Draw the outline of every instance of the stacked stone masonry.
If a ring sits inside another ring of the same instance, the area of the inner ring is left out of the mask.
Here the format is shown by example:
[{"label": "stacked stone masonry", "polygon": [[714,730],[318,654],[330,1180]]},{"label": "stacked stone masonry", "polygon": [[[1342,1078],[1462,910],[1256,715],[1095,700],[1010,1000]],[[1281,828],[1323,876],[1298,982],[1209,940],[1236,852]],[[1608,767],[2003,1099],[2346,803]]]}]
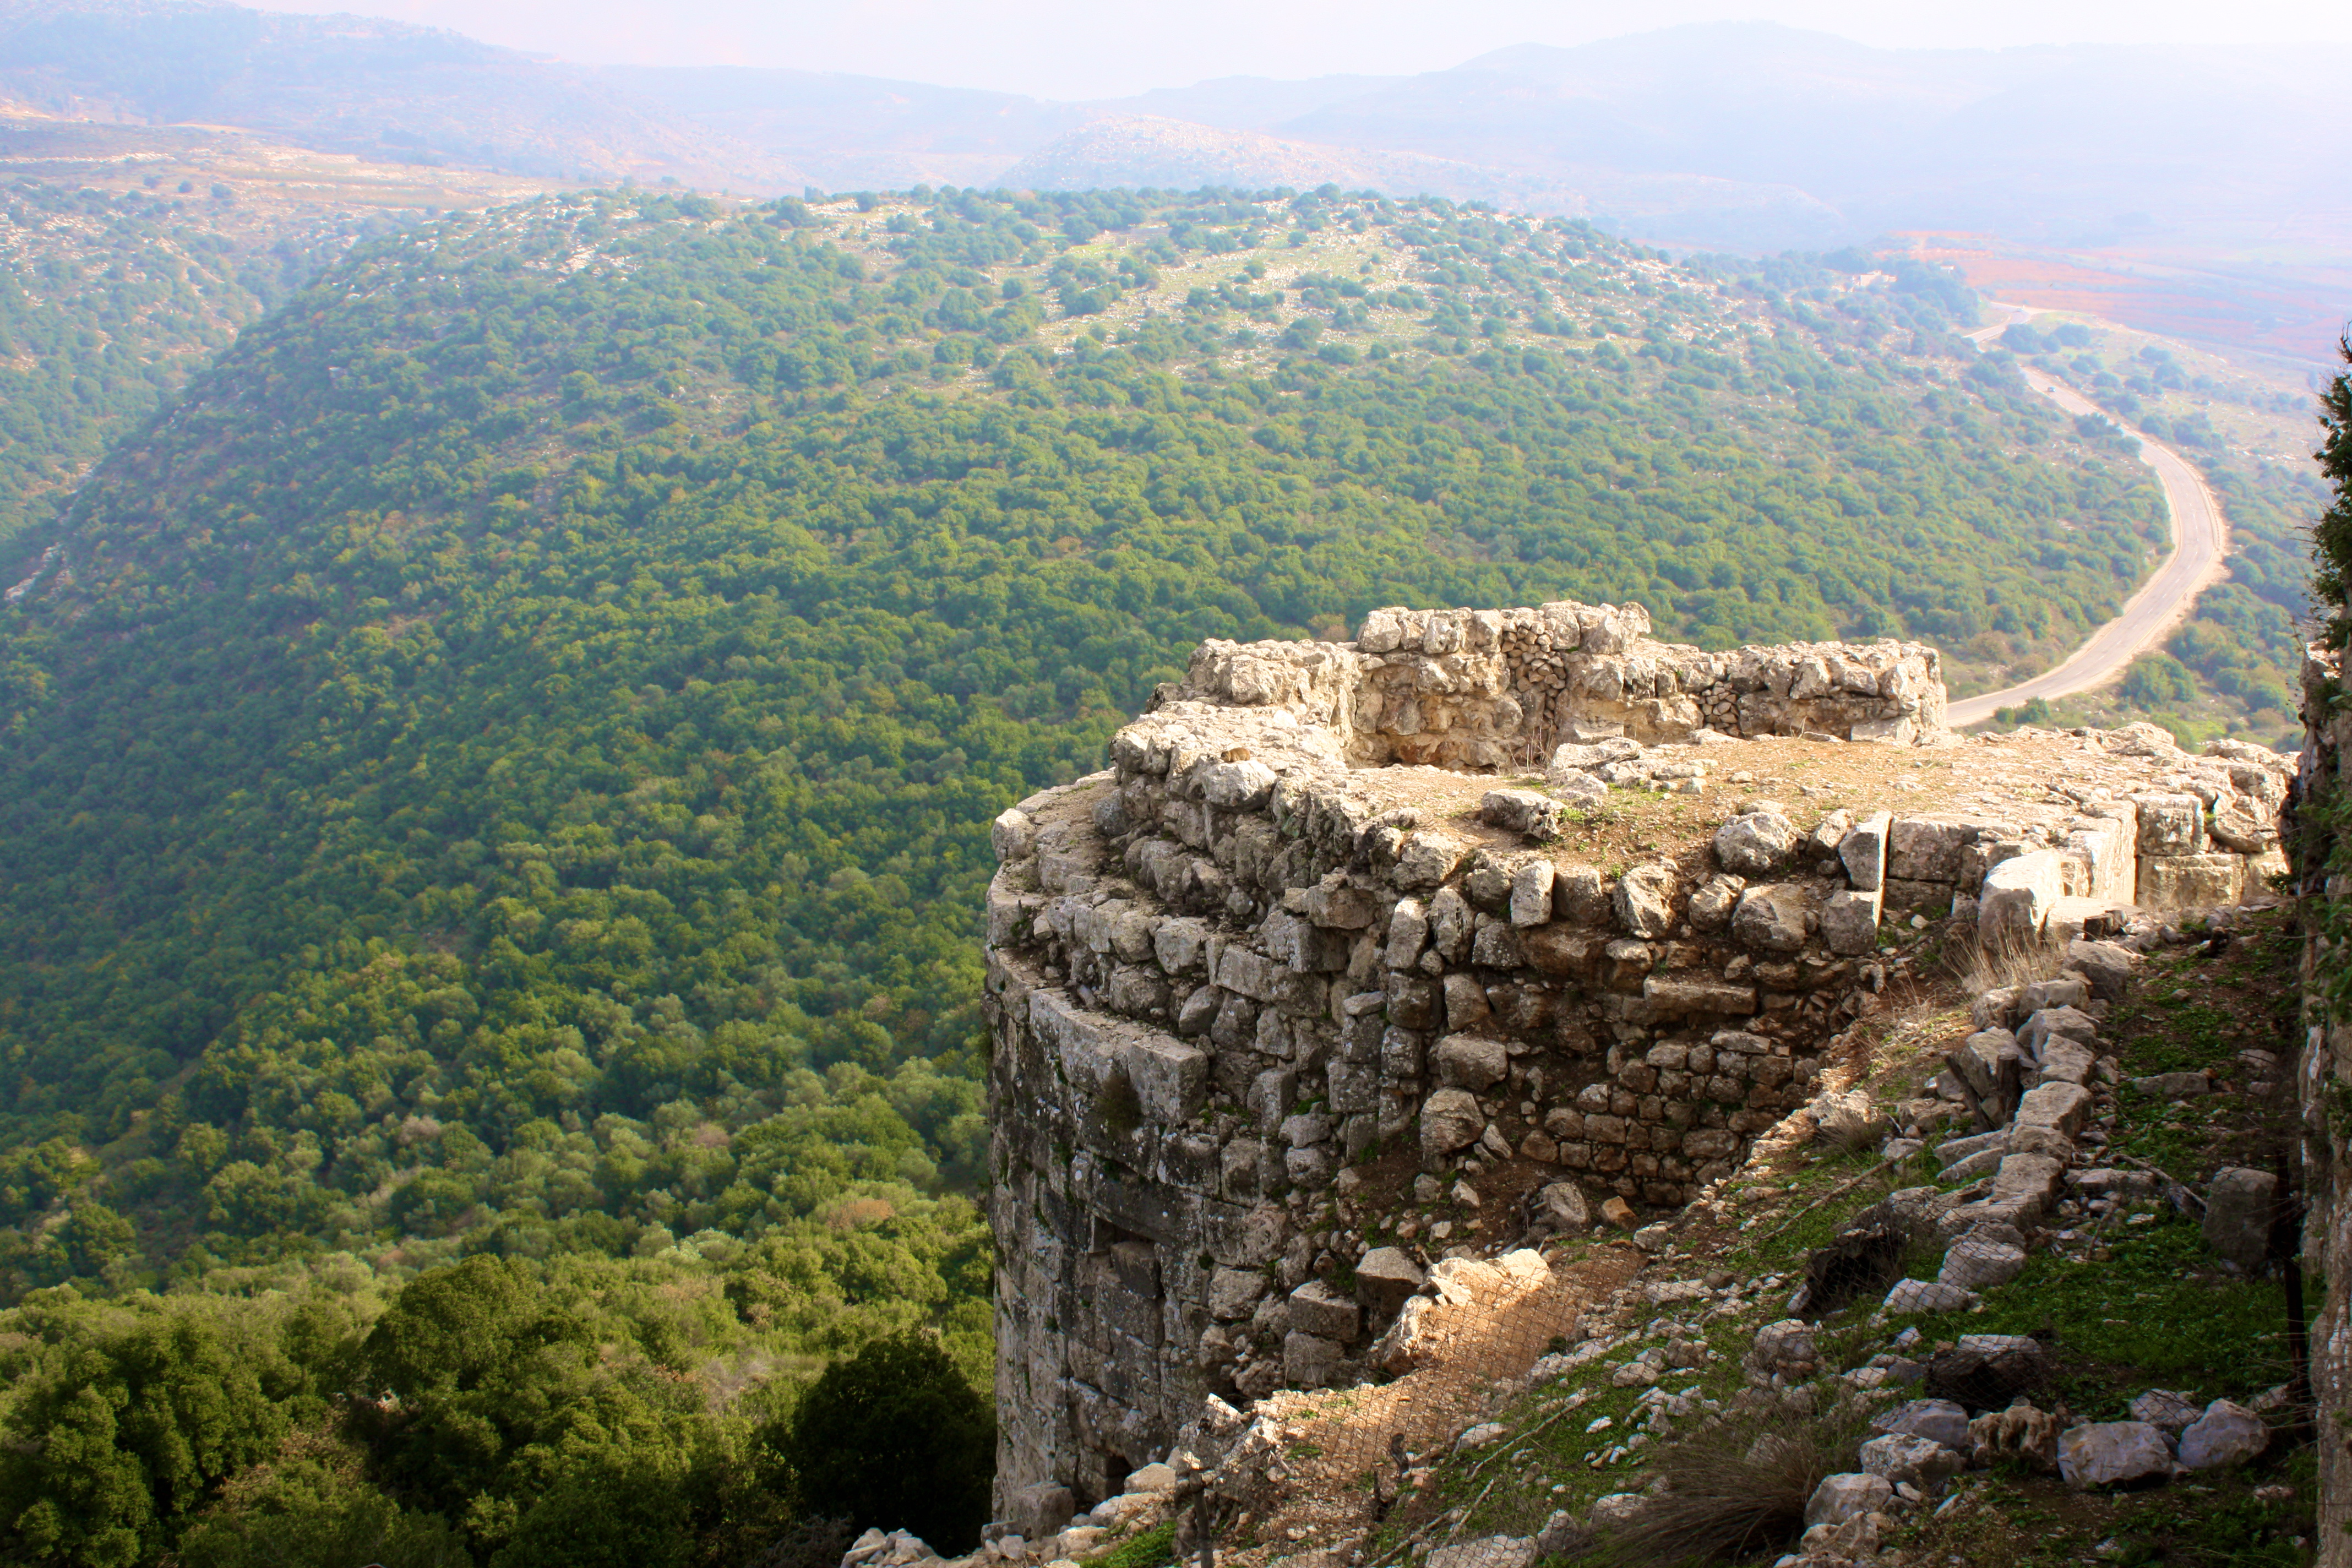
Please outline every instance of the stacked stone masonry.
[{"label": "stacked stone masonry", "polygon": [[[1111,744],[1112,769],[1028,799],[998,819],[987,937],[997,1311],[1000,1517],[1019,1517],[1024,1495],[1066,1490],[1083,1507],[1162,1451],[1204,1401],[1358,1381],[1412,1286],[1360,1258],[1353,1295],[1331,1288],[1326,1238],[1304,1232],[1294,1206],[1380,1150],[1412,1149],[1429,1173],[1529,1163],[1601,1198],[1669,1207],[1736,1168],[1750,1140],[1809,1098],[1823,1047],[1883,977],[1874,955],[1882,919],[1961,916],[1991,938],[2065,940],[2105,904],[2232,902],[2277,853],[2254,823],[2283,796],[2283,769],[2270,754],[2189,758],[2157,735],[2119,732],[2105,747],[2130,763],[2137,793],[1999,821],[1892,809],[1800,830],[1769,804],[1725,823],[1708,847],[1610,873],[1555,847],[1562,814],[1613,787],[1695,788],[1711,740],[1731,733],[1948,747],[1936,652],[1911,645],[1813,645],[1711,654],[1650,642],[1642,608],[1553,605],[1528,611],[1373,612],[1356,644],[1211,643]],[[1398,802],[1416,781],[1541,768],[1547,785],[1475,792],[1475,812],[1447,815]]]}]

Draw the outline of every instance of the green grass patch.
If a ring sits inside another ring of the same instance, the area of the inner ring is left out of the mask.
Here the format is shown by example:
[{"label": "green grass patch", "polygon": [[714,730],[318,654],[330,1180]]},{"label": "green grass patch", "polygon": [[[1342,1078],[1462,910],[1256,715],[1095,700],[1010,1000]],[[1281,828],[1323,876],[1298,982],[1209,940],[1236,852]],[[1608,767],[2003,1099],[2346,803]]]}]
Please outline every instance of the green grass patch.
[{"label": "green grass patch", "polygon": [[[1982,1310],[1912,1318],[1930,1338],[1972,1333],[2023,1334],[2048,1330],[2062,1370],[2060,1391],[2084,1419],[2120,1419],[2128,1398],[2150,1386],[2181,1387],[2210,1396],[2243,1397],[2284,1381],[2289,1371],[2282,1289],[2275,1280],[2245,1280],[2221,1273],[2196,1225],[2170,1216],[2116,1240],[2106,1262],[2074,1262],[2044,1253],[2033,1255],[2017,1279],[1987,1294]],[[2306,1311],[2315,1316],[2322,1293],[2315,1284],[2306,1284]]]},{"label": "green grass patch", "polygon": [[1089,1560],[1097,1568],[1171,1568],[1175,1560],[1175,1521],[1170,1521],[1123,1542],[1098,1556]]}]

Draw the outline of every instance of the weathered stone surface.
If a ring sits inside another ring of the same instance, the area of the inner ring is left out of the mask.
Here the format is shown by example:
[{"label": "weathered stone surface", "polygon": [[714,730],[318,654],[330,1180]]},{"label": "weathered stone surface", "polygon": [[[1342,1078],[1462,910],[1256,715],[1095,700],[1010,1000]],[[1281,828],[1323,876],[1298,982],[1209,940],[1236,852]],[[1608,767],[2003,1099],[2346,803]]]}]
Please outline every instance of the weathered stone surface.
[{"label": "weathered stone surface", "polygon": [[1968,1415],[1963,1406],[1946,1399],[1923,1399],[1910,1401],[1885,1411],[1873,1418],[1869,1426],[1874,1432],[1908,1434],[1964,1454],[1970,1447]]},{"label": "weathered stone surface", "polygon": [[1801,1320],[1791,1319],[1768,1324],[1758,1331],[1748,1358],[1748,1365],[1765,1374],[1779,1373],[1792,1376],[1809,1376],[1817,1364],[1818,1353],[1811,1326]]},{"label": "weathered stone surface", "polygon": [[1221,1321],[1237,1321],[1250,1316],[1265,1294],[1266,1286],[1264,1275],[1253,1270],[1219,1268],[1212,1272],[1208,1288],[1207,1303],[1212,1317]]},{"label": "weathered stone surface", "polygon": [[1876,950],[1882,895],[1874,889],[1868,891],[1843,890],[1832,892],[1824,900],[1820,911],[1821,935],[1831,952],[1845,956],[1867,954]]},{"label": "weathered stone surface", "polygon": [[2238,1167],[2225,1167],[2217,1173],[2206,1194],[2206,1212],[2202,1224],[2204,1239],[2220,1256],[2245,1272],[2261,1270],[2268,1259],[2268,1243],[2277,1184],[2273,1173]]},{"label": "weathered stone surface", "polygon": [[1573,1182],[1562,1181],[1549,1184],[1539,1189],[1530,1202],[1530,1216],[1533,1223],[1547,1226],[1558,1234],[1575,1235],[1590,1229],[1593,1222],[1591,1211],[1582,1190]]},{"label": "weathered stone surface", "polygon": [[1879,892],[1883,890],[1892,816],[1883,810],[1867,816],[1857,821],[1838,844],[1838,853],[1852,889],[1863,892]]},{"label": "weathered stone surface", "polygon": [[2177,1391],[2151,1390],[2132,1400],[2128,1407],[2131,1419],[2146,1422],[2169,1434],[2178,1434],[2198,1420],[2204,1409],[2196,1399]]},{"label": "weathered stone surface", "polygon": [[2201,1097],[2212,1093],[2212,1081],[2204,1071],[2179,1071],[2136,1078],[2129,1080],[2131,1089],[2150,1098],[2171,1100]]},{"label": "weathered stone surface", "polygon": [[1356,1338],[1360,1327],[1360,1310],[1357,1302],[1340,1295],[1321,1279],[1312,1279],[1290,1292],[1288,1301],[1292,1328],[1335,1341],[1344,1342]]},{"label": "weathered stone surface", "polygon": [[1535,1544],[1532,1540],[1499,1534],[1434,1548],[1426,1556],[1427,1568],[1528,1568],[1535,1560]]},{"label": "weathered stone surface", "polygon": [[2251,1409],[2222,1398],[2210,1405],[2200,1418],[2186,1427],[2179,1437],[2179,1457],[2180,1464],[2191,1469],[2221,1468],[2243,1464],[2263,1453],[2271,1439],[2267,1425]]},{"label": "weathered stone surface", "polygon": [[1285,1385],[1296,1389],[1307,1390],[1328,1386],[1339,1380],[1344,1361],[1344,1348],[1332,1340],[1294,1330],[1283,1337],[1283,1373]]},{"label": "weathered stone surface", "polygon": [[2040,940],[2053,907],[2066,892],[2066,859],[2059,851],[2044,849],[2013,857],[1993,867],[1984,877],[1979,897],[1978,933],[1979,942],[1993,951],[2021,946]]},{"label": "weathered stone surface", "polygon": [[1883,1510],[1894,1493],[1893,1484],[1882,1476],[1856,1472],[1832,1475],[1824,1479],[1809,1499],[1804,1517],[1806,1525],[1841,1525],[1853,1519]]},{"label": "weathered stone surface", "polygon": [[1433,1166],[1451,1154],[1477,1142],[1487,1122],[1474,1096],[1460,1089],[1439,1089],[1423,1102],[1420,1117],[1421,1143],[1424,1164]]},{"label": "weathered stone surface", "polygon": [[1507,917],[1514,927],[1529,928],[1543,926],[1552,919],[1556,869],[1551,860],[1539,858],[1528,860],[1513,876]]},{"label": "weathered stone surface", "polygon": [[1439,1041],[1433,1058],[1440,1084],[1445,1088],[1484,1090],[1502,1079],[1508,1070],[1507,1050],[1504,1041],[1461,1035],[1449,1035]]},{"label": "weathered stone surface", "polygon": [[1614,910],[1619,926],[1636,938],[1653,938],[1666,935],[1673,926],[1672,901],[1676,884],[1675,871],[1670,865],[1647,865],[1631,868],[1620,879],[1614,895]]},{"label": "weathered stone surface", "polygon": [[1686,913],[1695,930],[1704,932],[1717,932],[1727,928],[1739,895],[1747,884],[1742,878],[1727,875],[1717,875],[1706,879],[1691,894]]},{"label": "weathered stone surface", "polygon": [[2062,1476],[2068,1484],[2084,1488],[2121,1483],[2169,1473],[2173,1458],[2161,1433],[2152,1426],[2137,1421],[2077,1425],[2062,1433],[2059,1441],[2059,1460]]},{"label": "weathered stone surface", "polygon": [[1861,1447],[1859,1458],[1864,1472],[1883,1478],[1892,1484],[1906,1484],[1924,1489],[1937,1486],[1966,1468],[1962,1455],[1937,1442],[1909,1434],[1895,1433],[1868,1439]]},{"label": "weathered stone surface", "polygon": [[2032,1125],[2051,1127],[2071,1140],[2080,1130],[2093,1105],[2093,1095],[2080,1085],[2063,1082],[2047,1082],[2028,1091],[2021,1097],[2012,1125],[2019,1127]]},{"label": "weathered stone surface", "polygon": [[1747,877],[1773,875],[1786,868],[1793,858],[1801,837],[1786,816],[1776,811],[1753,811],[1735,817],[1719,828],[1714,837],[1714,850],[1717,865],[1726,872]]},{"label": "weathered stone surface", "polygon": [[1898,1281],[1889,1290],[1883,1304],[1885,1311],[1895,1314],[1934,1313],[1962,1310],[1976,1305],[1978,1298],[1971,1290],[1948,1283],[1906,1279]]},{"label": "weathered stone surface", "polygon": [[2080,974],[2091,987],[2091,993],[2102,1002],[2120,1002],[2126,985],[2131,985],[2131,972],[2141,958],[2128,947],[2116,947],[2114,942],[2087,942],[2079,938],[2065,946],[2065,966]]},{"label": "weathered stone surface", "polygon": [[2137,816],[2137,847],[2140,856],[2179,857],[2199,855],[2206,850],[2203,802],[2193,795],[2148,793],[2132,796]]},{"label": "weathered stone surface", "polygon": [[1029,858],[1035,852],[1036,837],[1034,824],[1028,815],[1016,808],[1008,808],[992,820],[991,826],[992,847],[999,861],[1009,862]]},{"label": "weathered stone surface", "polygon": [[2020,1047],[2029,1058],[2039,1059],[2046,1041],[2055,1037],[2063,1037],[2084,1043],[2095,1042],[2097,1036],[2097,1023],[2087,1015],[2073,1005],[2043,1006],[2032,1012],[2016,1034]]},{"label": "weathered stone surface", "polygon": [[1426,1273],[1406,1254],[1396,1247],[1383,1247],[1368,1251],[1356,1264],[1357,1299],[1365,1310],[1382,1317],[1398,1310],[1426,1284]]},{"label": "weathered stone surface", "polygon": [[1962,855],[1977,836],[1975,826],[1927,818],[1895,818],[1890,826],[1885,875],[1891,880],[1955,884],[1960,878]]},{"label": "weathered stone surface", "polygon": [[2243,884],[2245,861],[2238,856],[2224,853],[2174,856],[2140,856],[2135,901],[2143,908],[2159,910],[2209,909],[2239,903]]},{"label": "weathered stone surface", "polygon": [[1559,836],[1562,809],[1559,802],[1538,792],[1523,790],[1504,790],[1489,792],[1482,798],[1480,812],[1481,821],[1543,841]]},{"label": "weathered stone surface", "polygon": [[1795,952],[1802,948],[1812,923],[1812,907],[1801,888],[1790,885],[1768,885],[1749,888],[1741,897],[1732,917],[1731,931],[1734,939],[1751,948],[1778,952]]},{"label": "weathered stone surface", "polygon": [[1938,1274],[1938,1281],[1969,1291],[1980,1291],[2011,1282],[2022,1271],[2028,1258],[2021,1247],[1996,1242],[1982,1241],[1972,1237],[1960,1239],[1948,1250]]},{"label": "weathered stone surface", "polygon": [[1662,1014],[1676,1017],[1696,1015],[1750,1016],[1759,1009],[1756,987],[1751,984],[1722,980],[1710,973],[1664,975],[1653,973],[1643,981],[1643,996]]},{"label": "weathered stone surface", "polygon": [[1470,846],[1453,835],[1433,830],[1416,830],[1406,837],[1390,877],[1397,887],[1409,890],[1433,890],[1444,883],[1467,857]]},{"label": "weathered stone surface", "polygon": [[2061,1161],[2041,1153],[2011,1153],[2004,1157],[1993,1178],[1992,1202],[2026,1205],[2031,1211],[2037,1213],[2053,1200],[2063,1178],[2064,1167]]}]

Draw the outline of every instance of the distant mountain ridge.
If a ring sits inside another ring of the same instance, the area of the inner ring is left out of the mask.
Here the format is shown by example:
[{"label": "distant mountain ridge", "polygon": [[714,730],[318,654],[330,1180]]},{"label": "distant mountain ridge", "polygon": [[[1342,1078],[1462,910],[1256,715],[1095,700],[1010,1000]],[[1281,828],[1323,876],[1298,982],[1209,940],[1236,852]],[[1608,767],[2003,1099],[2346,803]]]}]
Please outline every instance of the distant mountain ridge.
[{"label": "distant mountain ridge", "polygon": [[610,183],[629,176],[770,191],[799,186],[803,176],[787,163],[634,98],[589,74],[446,31],[367,17],[278,15],[202,0],[0,0],[0,96],[47,114],[90,120],[232,125],[307,147],[395,161],[462,163],[540,177]]},{"label": "distant mountain ridge", "polygon": [[1568,47],[1524,44],[1409,77],[1227,78],[1111,100],[1070,102],[853,75],[776,68],[576,67],[394,21],[267,14],[208,0],[0,0],[0,96],[53,115],[240,125],[310,147],[604,184],[631,176],[761,195],[830,190],[1223,183],[1247,189],[1298,184],[1309,171],[1394,195],[1442,194],[1540,213],[1588,216],[1638,238],[1748,251],[1864,243],[1894,230],[1969,230],[2038,245],[2095,246],[2129,238],[2269,258],[2352,251],[2352,207],[2333,194],[2352,154],[2352,103],[2330,89],[2352,73],[2352,47],[2190,49],[2105,46],[1887,50],[1771,23],[1692,24]]}]

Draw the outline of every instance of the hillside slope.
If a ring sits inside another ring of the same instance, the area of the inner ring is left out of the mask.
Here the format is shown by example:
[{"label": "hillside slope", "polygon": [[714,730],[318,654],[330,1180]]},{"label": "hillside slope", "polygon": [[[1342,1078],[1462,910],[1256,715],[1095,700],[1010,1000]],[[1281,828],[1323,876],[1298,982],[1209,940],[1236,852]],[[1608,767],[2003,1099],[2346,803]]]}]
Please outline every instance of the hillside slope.
[{"label": "hillside slope", "polygon": [[[984,1362],[989,1263],[971,1202],[986,1155],[974,1063],[988,822],[1008,801],[1096,767],[1105,738],[1202,637],[1328,634],[1376,604],[1643,598],[1671,632],[1716,644],[1850,631],[2063,646],[2122,598],[2157,541],[2157,499],[2129,460],[2067,426],[1950,333],[1974,302],[1936,273],[1864,274],[1801,262],[1678,268],[1589,229],[1328,192],[1292,197],[1082,195],[729,206],[699,197],[586,194],[450,217],[375,239],[253,326],[84,483],[67,516],[7,543],[0,629],[0,1282],[13,1301],[0,1500],[46,1496],[37,1458],[88,1369],[173,1324],[174,1343],[252,1344],[273,1382],[252,1431],[307,1432],[362,1373],[347,1345],[368,1321],[464,1288],[487,1333],[528,1335],[546,1313],[595,1340],[518,1371],[514,1408],[540,1413],[463,1477],[393,1493],[479,1559],[544,1561],[589,1495],[670,1521],[656,1532],[719,1562],[761,1392],[896,1327],[936,1326],[968,1368]],[[128,1524],[89,1516],[142,1543],[61,1560],[157,1562],[279,1438],[256,1438]],[[336,1427],[335,1487],[398,1461],[391,1436]]]}]

